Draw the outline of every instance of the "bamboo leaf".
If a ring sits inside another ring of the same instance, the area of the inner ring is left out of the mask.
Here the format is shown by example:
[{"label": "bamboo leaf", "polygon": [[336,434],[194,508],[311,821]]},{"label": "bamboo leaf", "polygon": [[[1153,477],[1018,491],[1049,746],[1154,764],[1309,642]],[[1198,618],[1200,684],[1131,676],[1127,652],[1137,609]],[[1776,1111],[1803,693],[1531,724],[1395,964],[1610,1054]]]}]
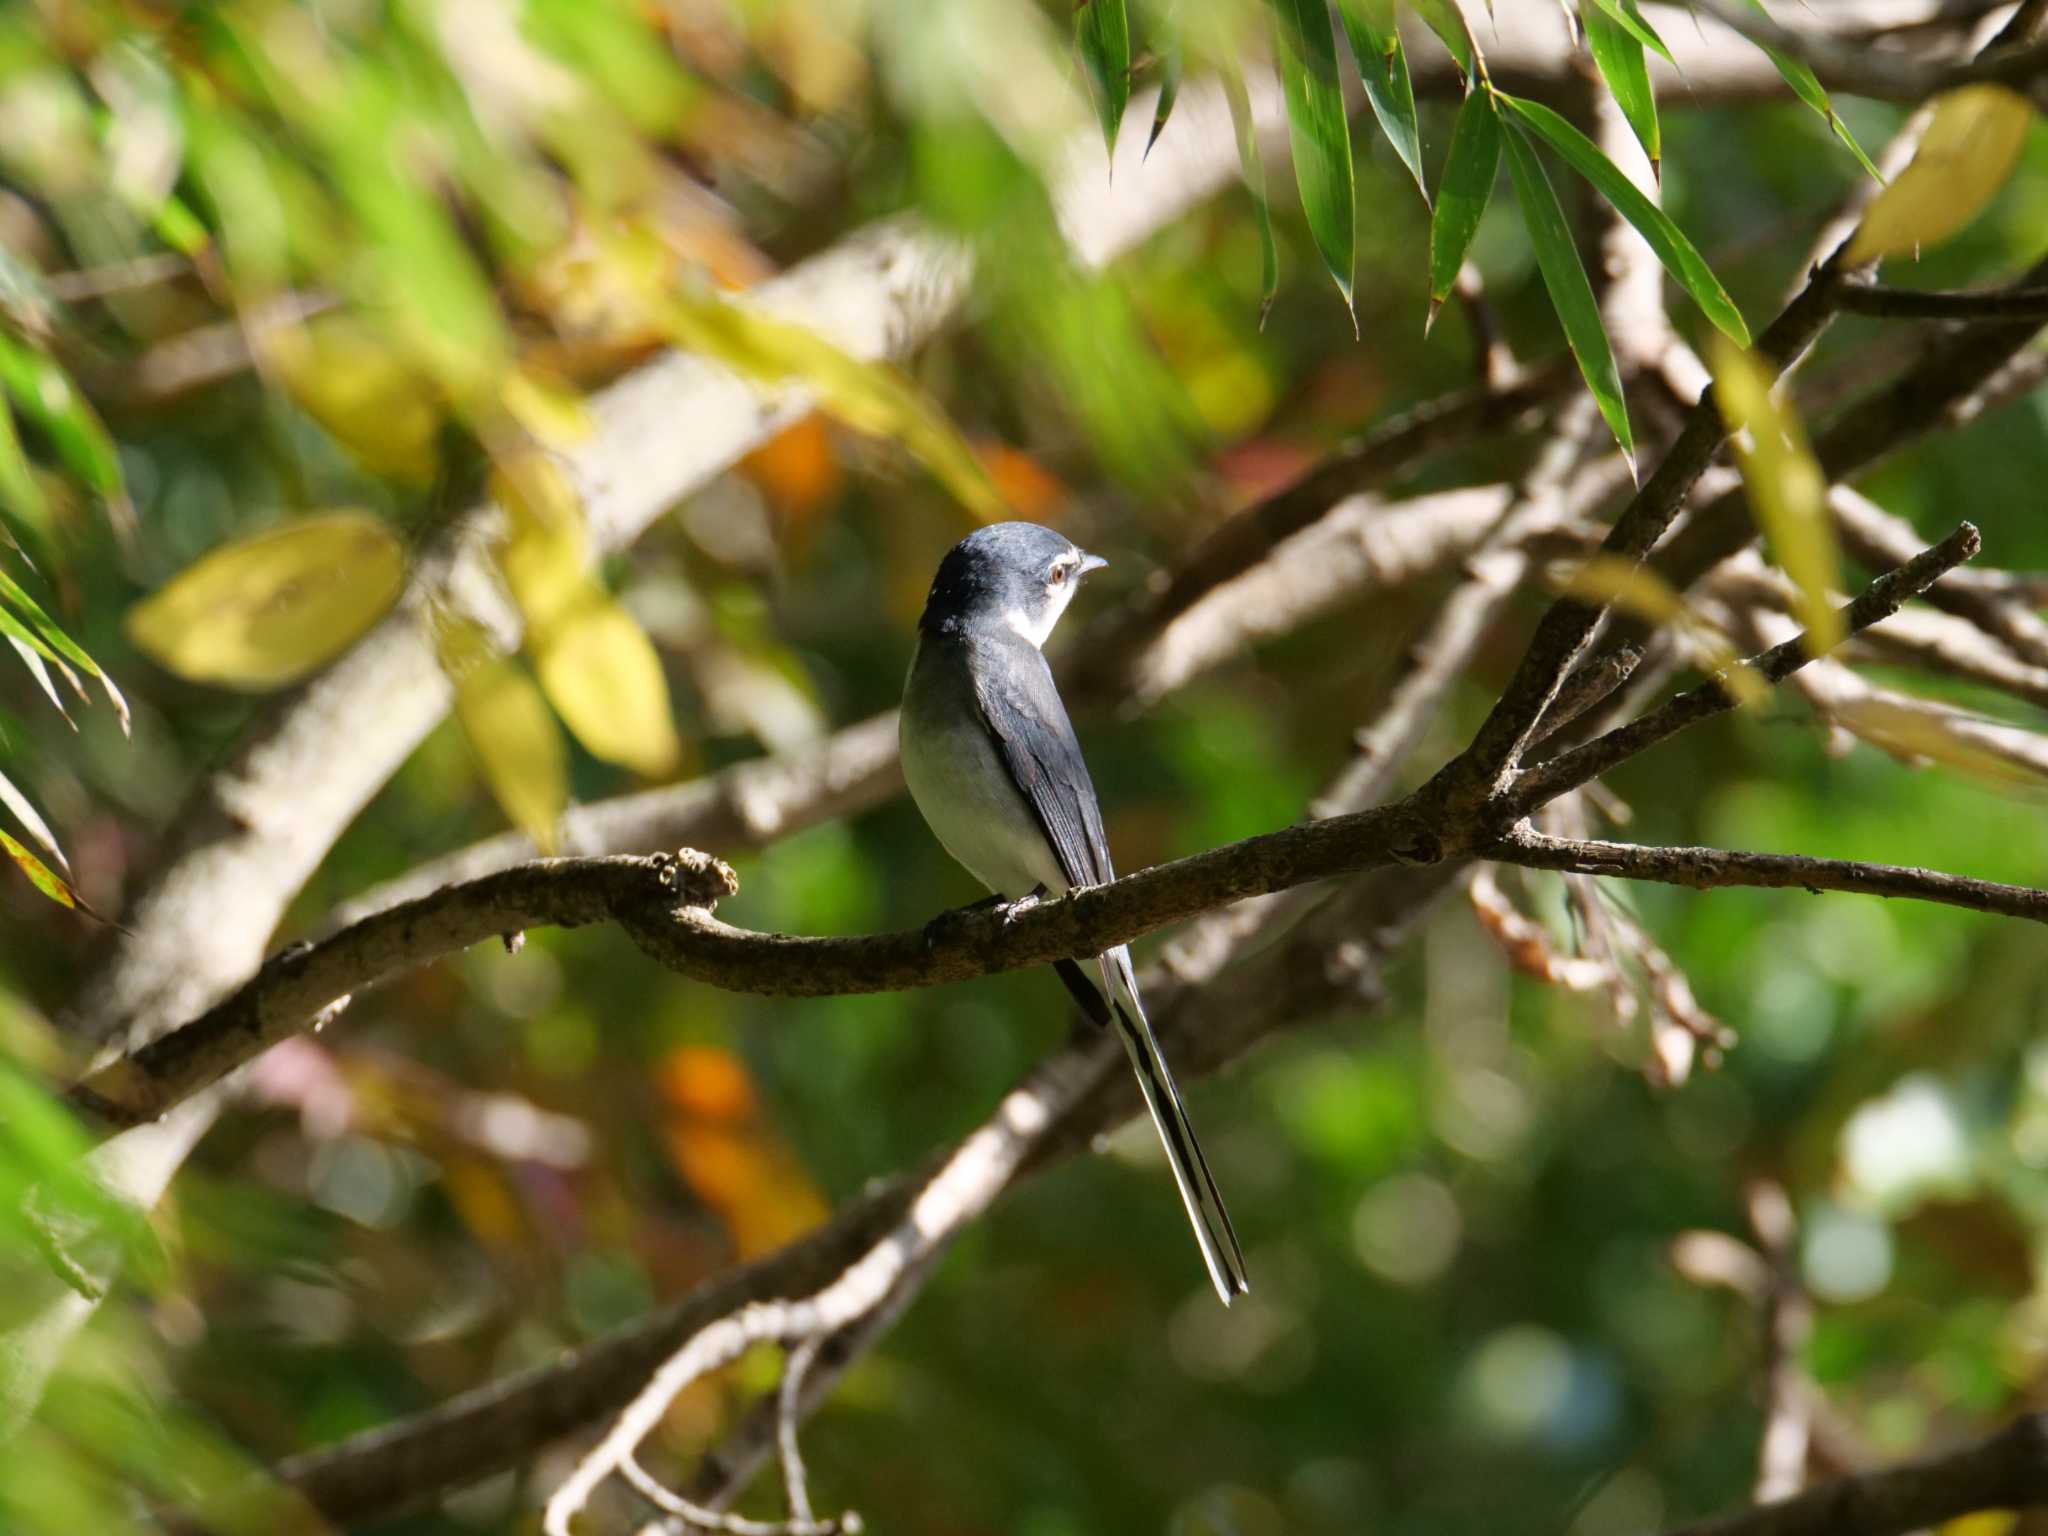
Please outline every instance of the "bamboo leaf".
[{"label": "bamboo leaf", "polygon": [[1504,137],[1509,170],[1539,269],[1570,346],[1601,413],[1633,469],[1634,449],[1619,373],[1599,315],[1597,305],[1559,202],[1533,147],[1519,126],[1511,125]]},{"label": "bamboo leaf", "polygon": [[[1838,117],[1826,92],[1810,67],[1800,60],[1767,45],[1759,44],[1796,97],[1825,120],[1830,128],[1871,178],[1883,182],[1883,177],[1844,122]],[[1747,0],[1748,6],[1759,14],[1769,16],[1763,0]]]},{"label": "bamboo leaf", "polygon": [[0,382],[20,413],[38,425],[65,466],[96,494],[111,502],[123,497],[123,480],[115,444],[84,397],[56,361],[16,339],[0,333]]},{"label": "bamboo leaf", "polygon": [[1361,79],[1374,115],[1387,139],[1416,182],[1427,207],[1430,198],[1422,167],[1418,123],[1407,63],[1398,32],[1392,28],[1390,13],[1384,26],[1367,0],[1339,0],[1337,12],[1360,72]]},{"label": "bamboo leaf", "polygon": [[1712,324],[1738,344],[1746,347],[1751,339],[1743,317],[1702,256],[1664,211],[1656,205],[1578,129],[1547,106],[1503,93],[1495,93],[1517,118],[1541,135],[1564,160],[1589,181],[1644,238],[1668,272],[1692,298]]},{"label": "bamboo leaf", "polygon": [[577,738],[595,755],[654,779],[672,774],[682,757],[662,665],[651,639],[626,609],[594,587],[531,646],[540,682],[550,702]]},{"label": "bamboo leaf", "polygon": [[302,519],[211,552],[129,612],[125,629],[131,641],[165,668],[191,680],[262,692],[289,683],[332,660],[390,608],[404,583],[403,547],[385,524],[365,511],[336,511]]},{"label": "bamboo leaf", "polygon": [[1478,52],[1469,28],[1455,0],[1409,0],[1410,6],[1445,46],[1455,62],[1469,89]]},{"label": "bamboo leaf", "polygon": [[1663,39],[1641,14],[1637,0],[1593,0],[1600,10],[1642,44],[1656,53],[1676,70],[1677,61]]},{"label": "bamboo leaf", "polygon": [[1657,109],[1642,41],[1597,5],[1585,8],[1583,19],[1588,47],[1598,69],[1649,160],[1653,175],[1661,178],[1661,136]]},{"label": "bamboo leaf", "polygon": [[1843,258],[1853,265],[1947,240],[1974,219],[2002,188],[2018,164],[2033,113],[2027,99],[2001,84],[1968,85],[1940,97],[1913,158],[1899,177],[1873,200]]},{"label": "bamboo leaf", "polygon": [[1146,157],[1157,142],[1176,104],[1184,70],[1184,56],[1177,40],[1169,40],[1161,46],[1160,83],[1152,124],[1149,130],[1145,150]]},{"label": "bamboo leaf", "polygon": [[1084,0],[1075,17],[1076,38],[1092,88],[1109,155],[1113,161],[1119,127],[1130,96],[1131,46],[1129,23],[1125,0]]},{"label": "bamboo leaf", "polygon": [[39,844],[47,851],[68,880],[71,870],[54,834],[30,801],[4,774],[0,772],[0,800]]},{"label": "bamboo leaf", "polygon": [[998,519],[1008,512],[977,456],[941,409],[899,370],[886,362],[859,360],[816,333],[743,304],[727,302],[705,287],[680,289],[664,278],[647,295],[651,310],[675,345],[706,354],[742,375],[770,383],[797,382],[813,390],[821,407],[854,429],[901,443],[974,515],[984,520]]},{"label": "bamboo leaf", "polygon": [[1222,78],[1233,124],[1243,177],[1253,202],[1255,219],[1261,242],[1262,266],[1260,322],[1262,326],[1277,293],[1278,283],[1277,249],[1273,233],[1263,164],[1247,94],[1241,77],[1225,69]]},{"label": "bamboo leaf", "polygon": [[1840,556],[1832,522],[1826,510],[1826,481],[1797,418],[1772,392],[1773,373],[1746,351],[1718,338],[1711,355],[1716,402],[1734,437],[1734,450],[1759,527],[1774,557],[1798,589],[1794,615],[1814,639],[1816,653],[1838,644],[1844,631],[1832,596],[1840,583]]},{"label": "bamboo leaf", "polygon": [[442,614],[436,620],[437,646],[444,669],[455,683],[455,717],[477,757],[488,787],[507,817],[546,854],[555,848],[560,817],[568,801],[567,761],[562,738],[538,686],[512,659],[494,653],[485,632],[471,621]]},{"label": "bamboo leaf", "polygon": [[1329,13],[1322,0],[1272,0],[1280,38],[1280,75],[1287,109],[1296,179],[1308,223],[1327,268],[1348,309],[1352,309],[1355,250],[1354,180],[1348,124],[1337,70],[1334,35]]},{"label": "bamboo leaf", "polygon": [[1430,303],[1425,331],[1449,296],[1497,179],[1501,152],[1501,127],[1492,92],[1469,92],[1460,107],[1439,186],[1430,239]]},{"label": "bamboo leaf", "polygon": [[51,900],[67,908],[80,909],[81,904],[67,882],[53,872],[20,842],[3,831],[0,831],[0,846],[40,892]]}]

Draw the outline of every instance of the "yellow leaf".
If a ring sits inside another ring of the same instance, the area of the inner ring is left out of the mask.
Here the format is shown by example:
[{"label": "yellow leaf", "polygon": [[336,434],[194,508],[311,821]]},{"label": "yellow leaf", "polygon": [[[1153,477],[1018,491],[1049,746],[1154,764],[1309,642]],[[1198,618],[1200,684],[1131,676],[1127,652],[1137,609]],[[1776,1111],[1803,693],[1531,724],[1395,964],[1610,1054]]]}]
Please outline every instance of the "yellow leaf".
[{"label": "yellow leaf", "polygon": [[1655,572],[1615,556],[1595,556],[1571,574],[1564,590],[1587,601],[1613,604],[1653,624],[1673,626],[1686,634],[1703,668],[1718,674],[1728,691],[1742,704],[1753,705],[1767,697],[1770,689],[1753,670],[1737,665],[1737,654],[1725,635],[1695,610]]},{"label": "yellow leaf", "polygon": [[501,401],[506,411],[536,440],[557,447],[565,447],[590,437],[592,422],[581,396],[555,382],[524,370],[512,372],[501,388]]},{"label": "yellow leaf", "polygon": [[434,383],[411,368],[399,351],[358,320],[338,314],[319,319],[304,328],[279,327],[267,334],[262,345],[265,362],[296,402],[368,470],[383,477],[414,484],[430,483],[438,472],[438,441],[443,415],[441,395]]},{"label": "yellow leaf", "polygon": [[2018,1512],[2010,1509],[1979,1510],[1950,1520],[1937,1527],[1937,1536],[2008,1536],[2018,1523]]},{"label": "yellow leaf", "polygon": [[568,799],[566,755],[561,736],[537,686],[510,658],[494,654],[482,630],[468,621],[443,617],[437,621],[437,641],[443,667],[456,685],[455,717],[476,754],[492,794],[512,822],[531,837],[544,854],[554,849],[559,821]]},{"label": "yellow leaf", "polygon": [[79,905],[68,885],[45,865],[21,843],[4,832],[0,832],[0,846],[43,895],[63,906],[76,909]]},{"label": "yellow leaf", "polygon": [[650,638],[628,612],[593,586],[530,644],[546,695],[575,735],[593,754],[652,778],[674,772],[681,755],[662,664]]},{"label": "yellow leaf", "polygon": [[334,658],[388,610],[402,589],[405,561],[402,544],[384,523],[364,511],[338,511],[310,516],[211,552],[130,611],[125,628],[131,642],[167,669],[187,679],[261,692],[290,683]]},{"label": "yellow leaf", "polygon": [[1844,257],[1852,265],[1943,241],[1967,225],[2005,184],[2018,162],[2032,114],[2028,100],[2006,86],[1976,83],[1947,93],[1936,100],[1933,115],[1910,164],[1871,204]]},{"label": "yellow leaf", "polygon": [[505,511],[510,527],[509,537],[497,550],[497,562],[513,597],[524,615],[530,636],[542,636],[572,606],[597,589],[590,575],[592,560],[581,512],[565,480],[553,464],[535,454],[502,461],[489,479],[493,498]]},{"label": "yellow leaf", "polygon": [[1735,437],[1735,452],[1757,522],[1773,554],[1798,589],[1794,615],[1808,632],[1815,655],[1841,643],[1842,620],[1830,596],[1839,587],[1840,555],[1834,528],[1826,509],[1826,482],[1797,417],[1773,394],[1771,375],[1748,353],[1716,334],[1713,340],[1714,388],[1719,409]]},{"label": "yellow leaf", "polygon": [[985,521],[1007,516],[1007,510],[979,459],[941,409],[892,364],[856,358],[816,333],[747,305],[728,301],[703,284],[679,288],[666,258],[640,243],[614,246],[613,263],[641,288],[647,306],[671,344],[710,356],[743,376],[770,383],[798,383],[812,390],[823,409],[857,431],[896,441],[917,457],[973,515]]}]

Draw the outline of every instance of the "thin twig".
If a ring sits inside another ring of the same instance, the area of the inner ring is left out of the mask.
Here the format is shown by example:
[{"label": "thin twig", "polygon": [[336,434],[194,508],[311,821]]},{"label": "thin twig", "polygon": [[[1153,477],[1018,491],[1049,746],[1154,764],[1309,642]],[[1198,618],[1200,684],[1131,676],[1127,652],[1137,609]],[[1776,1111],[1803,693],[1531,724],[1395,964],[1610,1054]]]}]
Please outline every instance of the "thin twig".
[{"label": "thin twig", "polygon": [[[1718,678],[1676,696],[1658,709],[1519,775],[1510,796],[1529,809],[1606,772],[1693,724],[1733,707],[1736,698]],[[1943,573],[1978,553],[1982,541],[1974,525],[1964,522],[1943,541],[1878,578],[1838,614],[1844,638],[1878,622],[1933,584]],[[1822,651],[1803,633],[1739,665],[1770,685],[1782,681]]]},{"label": "thin twig", "polygon": [[1486,856],[1521,866],[1601,875],[1705,889],[1740,887],[1792,888],[1817,893],[1828,890],[1919,900],[2048,923],[2048,891],[1965,877],[1929,869],[1789,854],[1763,853],[1694,846],[1649,846],[1603,840],[1554,838],[1524,825],[1516,827],[1486,850]]},{"label": "thin twig", "polygon": [[2026,285],[1979,291],[1932,291],[1872,283],[1844,285],[1840,306],[1846,311],[1880,318],[1946,321],[2048,321],[2048,286]]}]

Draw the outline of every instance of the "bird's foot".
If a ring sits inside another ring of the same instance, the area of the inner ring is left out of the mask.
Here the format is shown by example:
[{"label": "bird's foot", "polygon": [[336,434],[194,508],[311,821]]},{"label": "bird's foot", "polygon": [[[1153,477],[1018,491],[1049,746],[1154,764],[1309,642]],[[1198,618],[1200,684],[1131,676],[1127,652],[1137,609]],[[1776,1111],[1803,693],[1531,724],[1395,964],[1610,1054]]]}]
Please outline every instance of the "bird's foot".
[{"label": "bird's foot", "polygon": [[997,902],[995,909],[1005,927],[1036,907],[1045,899],[1046,892],[1042,886],[1012,902]]}]

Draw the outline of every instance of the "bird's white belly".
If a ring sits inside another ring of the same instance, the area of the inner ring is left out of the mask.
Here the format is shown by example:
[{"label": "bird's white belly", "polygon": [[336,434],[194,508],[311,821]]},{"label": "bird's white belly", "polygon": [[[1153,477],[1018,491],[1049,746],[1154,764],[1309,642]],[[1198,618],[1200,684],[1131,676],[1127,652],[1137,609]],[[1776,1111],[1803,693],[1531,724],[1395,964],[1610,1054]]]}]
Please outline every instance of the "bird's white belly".
[{"label": "bird's white belly", "polygon": [[1013,783],[995,745],[979,722],[933,717],[951,712],[919,708],[916,689],[907,701],[900,744],[907,787],[929,826],[950,854],[992,892],[1012,900],[1043,884],[1050,895],[1063,893],[1068,885],[1027,801]]}]

